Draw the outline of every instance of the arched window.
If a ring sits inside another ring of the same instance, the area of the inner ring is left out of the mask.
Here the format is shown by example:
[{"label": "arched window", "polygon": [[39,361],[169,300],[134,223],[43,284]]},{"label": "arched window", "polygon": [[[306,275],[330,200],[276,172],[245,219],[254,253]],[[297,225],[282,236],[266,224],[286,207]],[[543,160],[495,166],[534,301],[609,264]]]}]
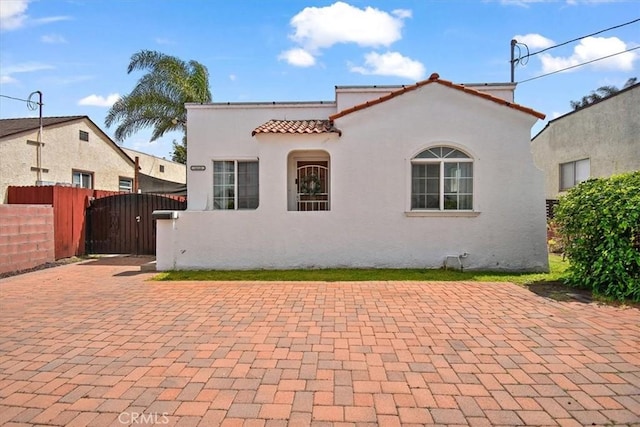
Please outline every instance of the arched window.
[{"label": "arched window", "polygon": [[473,210],[473,159],[462,151],[449,147],[439,146],[427,149],[415,156],[411,162],[412,173],[411,178],[411,210]]}]

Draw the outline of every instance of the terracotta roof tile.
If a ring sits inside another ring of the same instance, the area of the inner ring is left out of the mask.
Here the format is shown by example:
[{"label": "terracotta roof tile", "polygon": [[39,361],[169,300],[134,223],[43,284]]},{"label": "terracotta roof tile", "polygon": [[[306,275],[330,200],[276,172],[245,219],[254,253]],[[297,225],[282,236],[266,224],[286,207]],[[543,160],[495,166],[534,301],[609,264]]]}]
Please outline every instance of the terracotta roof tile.
[{"label": "terracotta roof tile", "polygon": [[335,128],[331,120],[271,120],[255,128],[252,133],[252,136],[261,133],[266,133],[315,134],[333,132],[341,134],[340,130]]},{"label": "terracotta roof tile", "polygon": [[331,121],[349,114],[353,112],[358,111],[383,102],[418,88],[429,84],[436,83],[477,96],[484,98],[491,101],[535,116],[540,119],[544,119],[545,115],[530,108],[514,103],[507,101],[503,99],[475,89],[470,88],[460,84],[455,84],[450,81],[441,79],[437,73],[433,73],[427,80],[421,81],[413,85],[407,86],[381,97],[349,108],[332,115],[329,117]]}]

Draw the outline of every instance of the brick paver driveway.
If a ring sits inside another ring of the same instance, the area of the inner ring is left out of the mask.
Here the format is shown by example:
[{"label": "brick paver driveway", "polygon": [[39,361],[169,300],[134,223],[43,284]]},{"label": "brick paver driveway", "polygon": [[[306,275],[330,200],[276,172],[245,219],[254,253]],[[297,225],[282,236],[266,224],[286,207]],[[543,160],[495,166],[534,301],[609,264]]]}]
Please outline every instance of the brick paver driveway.
[{"label": "brick paver driveway", "polygon": [[149,282],[150,273],[139,273],[134,259],[123,258],[58,267],[1,280],[0,349],[0,423],[7,425],[239,425],[250,426],[363,425],[531,425],[535,426],[640,425],[640,311],[545,299],[511,284],[387,282],[347,283],[259,283]]}]

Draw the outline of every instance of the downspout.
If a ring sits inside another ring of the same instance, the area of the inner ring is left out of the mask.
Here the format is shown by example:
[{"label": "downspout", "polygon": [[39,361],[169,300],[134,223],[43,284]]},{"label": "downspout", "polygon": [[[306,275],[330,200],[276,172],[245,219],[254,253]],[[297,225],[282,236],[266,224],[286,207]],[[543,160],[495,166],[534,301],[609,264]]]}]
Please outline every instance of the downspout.
[{"label": "downspout", "polygon": [[134,166],[134,177],[133,192],[138,194],[139,190],[139,157],[135,155]]}]

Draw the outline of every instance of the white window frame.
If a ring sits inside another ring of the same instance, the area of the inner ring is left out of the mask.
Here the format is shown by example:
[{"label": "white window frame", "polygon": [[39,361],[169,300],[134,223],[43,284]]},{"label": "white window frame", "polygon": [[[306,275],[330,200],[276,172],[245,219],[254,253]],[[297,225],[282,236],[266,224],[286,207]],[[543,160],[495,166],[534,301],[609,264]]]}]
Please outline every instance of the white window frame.
[{"label": "white window frame", "polygon": [[[86,188],[93,189],[94,187],[94,174],[93,172],[78,170],[72,170],[72,183],[80,188]],[[87,176],[89,179],[89,184],[91,184],[87,187],[83,186],[83,176]],[[75,176],[78,175],[80,179],[79,178],[80,183],[76,183]]]},{"label": "white window frame", "polygon": [[[211,209],[218,211],[257,210],[260,203],[260,170],[259,159],[255,158],[248,158],[244,159],[216,159],[212,160],[212,199]],[[258,165],[258,181],[257,186],[258,194],[258,198],[256,207],[248,208],[239,208],[238,205],[239,193],[238,188],[239,184],[238,173],[238,163],[254,163]],[[216,174],[215,169],[215,163],[219,162],[233,162],[233,169],[234,179],[233,185],[234,187],[233,208],[216,208],[215,185],[215,178]]]},{"label": "white window frame", "polygon": [[[577,160],[563,163],[559,164],[559,191],[566,191],[574,187],[580,183],[586,180],[591,176],[590,167],[590,158],[584,158]],[[563,167],[568,166],[573,165],[573,175],[571,178],[571,185],[567,186],[563,185],[564,178],[563,171]],[[579,164],[587,164],[588,176],[581,180],[578,176],[578,169]]]},{"label": "white window frame", "polygon": [[[474,208],[476,204],[475,196],[476,192],[475,183],[475,173],[473,173],[473,167],[474,159],[468,152],[456,147],[445,145],[439,145],[426,148],[417,153],[411,160],[410,164],[409,195],[409,213],[418,213],[422,212],[429,213],[443,213],[447,214],[464,213],[471,213],[475,212]],[[472,199],[471,205],[471,209],[445,209],[445,163],[472,163],[472,190],[470,194]],[[439,165],[439,204],[438,208],[414,208],[412,200],[413,198],[413,166],[422,164],[435,164]],[[427,151],[442,148],[455,150],[442,157],[432,158],[418,158],[419,155]],[[467,156],[466,158],[454,157],[446,157],[457,151]]]},{"label": "white window frame", "polygon": [[[119,177],[119,183],[118,188],[119,186],[119,191],[124,192],[129,192],[129,193],[133,192],[133,180],[132,178],[124,177]],[[130,184],[126,187],[122,185],[122,181],[123,182],[126,181]]]}]

